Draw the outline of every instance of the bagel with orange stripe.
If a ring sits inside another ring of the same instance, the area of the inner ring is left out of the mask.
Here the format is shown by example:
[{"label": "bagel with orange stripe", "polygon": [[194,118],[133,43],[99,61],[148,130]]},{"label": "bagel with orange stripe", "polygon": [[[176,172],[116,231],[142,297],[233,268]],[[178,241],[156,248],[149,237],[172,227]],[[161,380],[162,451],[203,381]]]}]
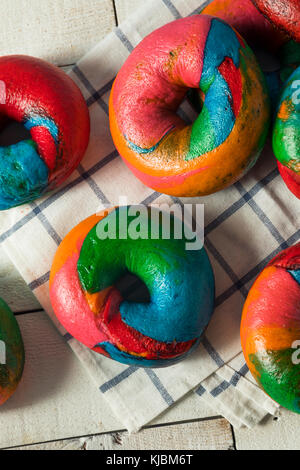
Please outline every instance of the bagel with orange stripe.
[{"label": "bagel with orange stripe", "polygon": [[300,242],[280,253],[272,259],[258,277],[250,290],[244,306],[241,325],[241,339],[243,351],[250,370],[257,381],[268,395],[285,408],[300,414]]},{"label": "bagel with orange stripe", "polygon": [[[197,250],[186,250],[186,238],[176,238],[175,217],[170,230],[170,236],[168,240],[162,230],[162,222],[155,221],[149,208],[139,218],[142,236],[137,238],[131,236],[131,224],[135,222],[135,216],[131,214],[135,206],[122,206],[90,217],[78,224],[64,239],[58,249],[53,262],[50,278],[50,297],[55,314],[61,323],[71,335],[94,351],[126,364],[144,367],[161,367],[171,365],[183,359],[196,348],[213,312],[214,304],[214,277],[211,265],[204,248]],[[135,275],[147,286],[150,296],[150,302],[130,302],[124,299],[116,283],[128,272]],[[101,237],[105,228],[117,223],[114,238]],[[158,235],[154,238],[150,238],[153,232]]]},{"label": "bagel with orange stripe", "polygon": [[[255,163],[263,147],[269,129],[270,105],[263,75],[253,54],[239,34],[223,21],[206,15],[197,15],[172,22],[151,33],[133,51],[117,75],[110,97],[110,124],[112,136],[117,149],[127,165],[144,184],[160,192],[176,196],[201,196],[216,192],[232,184],[246,173]],[[175,113],[190,88],[198,89],[203,98],[202,109],[196,121],[189,126]]]}]

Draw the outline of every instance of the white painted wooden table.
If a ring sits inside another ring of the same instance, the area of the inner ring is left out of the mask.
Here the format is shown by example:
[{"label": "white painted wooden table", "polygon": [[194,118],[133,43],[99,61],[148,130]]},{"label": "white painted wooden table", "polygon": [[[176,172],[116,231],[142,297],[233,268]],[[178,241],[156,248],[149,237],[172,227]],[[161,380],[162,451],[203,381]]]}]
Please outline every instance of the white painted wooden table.
[{"label": "white painted wooden table", "polygon": [[[276,420],[269,418],[253,430],[234,430],[224,418],[214,415],[214,411],[205,407],[199,408],[198,399],[192,394],[181,403],[176,404],[166,413],[138,434],[129,436],[122,428],[122,424],[118,422],[74,355],[57,332],[33,295],[0,247],[0,297],[4,298],[16,314],[23,333],[26,352],[26,364],[23,379],[16,393],[0,410],[0,448],[53,449],[161,449],[165,450],[180,449],[300,449],[300,417],[286,411]],[[0,55],[15,53],[29,54],[41,57],[67,69],[115,26],[142,4],[144,0],[1,0],[1,10],[6,13],[0,17]]]}]

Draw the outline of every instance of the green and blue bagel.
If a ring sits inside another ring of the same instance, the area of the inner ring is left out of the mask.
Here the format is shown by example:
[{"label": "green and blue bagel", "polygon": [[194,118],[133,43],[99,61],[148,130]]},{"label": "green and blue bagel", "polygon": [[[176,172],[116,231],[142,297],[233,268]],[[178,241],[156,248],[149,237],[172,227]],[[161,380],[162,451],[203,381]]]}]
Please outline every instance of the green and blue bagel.
[{"label": "green and blue bagel", "polygon": [[[171,217],[170,239],[163,238],[161,219],[154,222],[151,217],[151,230],[155,227],[156,239],[150,236],[150,210],[140,213],[139,219],[142,228],[140,238],[135,239],[130,230],[137,217],[129,214],[129,207],[124,206],[102,214],[89,217],[74,228],[65,238],[59,247],[55,256],[50,277],[50,293],[52,305],[59,320],[70,334],[84,344],[95,351],[123,363],[146,367],[160,367],[174,364],[184,357],[196,347],[211,317],[214,306],[214,278],[210,262],[204,249],[196,250],[186,250],[186,236],[179,239],[175,238],[175,218]],[[116,286],[116,282],[129,272],[137,276],[147,286],[150,296],[150,303],[125,302]],[[116,235],[114,239],[98,236],[116,220]],[[125,233],[121,231],[120,219],[126,217]]]}]

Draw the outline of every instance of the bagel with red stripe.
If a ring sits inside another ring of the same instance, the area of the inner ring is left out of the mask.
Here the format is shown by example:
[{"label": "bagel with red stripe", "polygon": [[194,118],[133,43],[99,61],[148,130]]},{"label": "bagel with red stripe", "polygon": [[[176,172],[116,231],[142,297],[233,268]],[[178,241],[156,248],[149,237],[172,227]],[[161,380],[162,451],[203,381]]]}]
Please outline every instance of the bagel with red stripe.
[{"label": "bagel with red stripe", "polygon": [[70,77],[60,69],[40,59],[27,56],[16,55],[0,57],[0,124],[2,128],[7,120],[13,120],[23,124],[30,133],[32,138],[7,146],[0,146],[0,210],[4,210],[30,201],[58,187],[75,169],[83,157],[88,144],[90,128],[89,113],[84,99],[80,90]]},{"label": "bagel with red stripe", "polygon": [[[244,175],[255,163],[264,145],[269,127],[270,109],[269,98],[263,75],[253,53],[239,34],[223,21],[206,15],[197,15],[174,21],[158,29],[145,38],[132,52],[116,77],[110,97],[110,127],[114,142],[122,158],[135,175],[145,184],[159,192],[177,196],[202,196],[216,192],[232,184]],[[203,99],[201,112],[192,125],[187,125],[177,114],[177,109],[191,88],[198,90]]]}]

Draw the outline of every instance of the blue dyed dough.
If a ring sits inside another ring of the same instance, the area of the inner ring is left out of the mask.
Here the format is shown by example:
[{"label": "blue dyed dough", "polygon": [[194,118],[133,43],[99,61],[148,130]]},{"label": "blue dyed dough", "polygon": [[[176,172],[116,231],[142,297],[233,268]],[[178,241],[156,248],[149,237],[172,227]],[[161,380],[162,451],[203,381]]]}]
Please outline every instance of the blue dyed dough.
[{"label": "blue dyed dough", "polygon": [[37,115],[32,114],[24,123],[24,127],[30,131],[32,128],[42,126],[40,127],[45,127],[50,133],[56,143],[57,143],[58,139],[58,129],[54,121],[48,118]]},{"label": "blue dyed dough", "polygon": [[40,196],[48,185],[48,168],[37,152],[36,144],[31,140],[27,140],[5,147],[0,147],[0,210],[5,210],[17,205],[23,204]]},{"label": "blue dyed dough", "polygon": [[288,270],[288,271],[300,286],[300,269],[298,270]]},{"label": "blue dyed dough", "polygon": [[[208,111],[213,128],[215,138],[214,147],[221,145],[227,138],[233,128],[235,121],[235,117],[233,113],[231,103],[232,99],[231,90],[219,71],[218,68],[223,62],[225,58],[230,58],[238,69],[240,61],[240,44],[236,34],[230,26],[218,20],[212,20],[206,43],[204,54],[203,70],[200,82],[200,88],[206,93],[205,98],[205,105]],[[220,39],[216,48],[216,37]]]},{"label": "blue dyed dough", "polygon": [[160,144],[165,137],[174,129],[174,126],[172,126],[153,147],[149,148],[143,148],[139,146],[138,146],[132,142],[125,136],[125,138],[129,145],[131,149],[140,154],[145,154],[150,153],[156,150],[156,149]]},{"label": "blue dyed dough", "polygon": [[[186,251],[184,257],[180,257],[178,266],[168,271],[162,272],[152,265],[152,285],[147,284],[151,297],[151,303],[142,303],[123,301],[120,306],[120,312],[124,322],[141,333],[158,341],[168,343],[173,341],[182,342],[188,341],[200,336],[209,322],[213,310],[214,300],[214,278],[210,262],[204,248],[198,251]],[[168,262],[168,254],[160,248],[159,256]],[[144,281],[146,281],[137,268],[134,273]]]}]

